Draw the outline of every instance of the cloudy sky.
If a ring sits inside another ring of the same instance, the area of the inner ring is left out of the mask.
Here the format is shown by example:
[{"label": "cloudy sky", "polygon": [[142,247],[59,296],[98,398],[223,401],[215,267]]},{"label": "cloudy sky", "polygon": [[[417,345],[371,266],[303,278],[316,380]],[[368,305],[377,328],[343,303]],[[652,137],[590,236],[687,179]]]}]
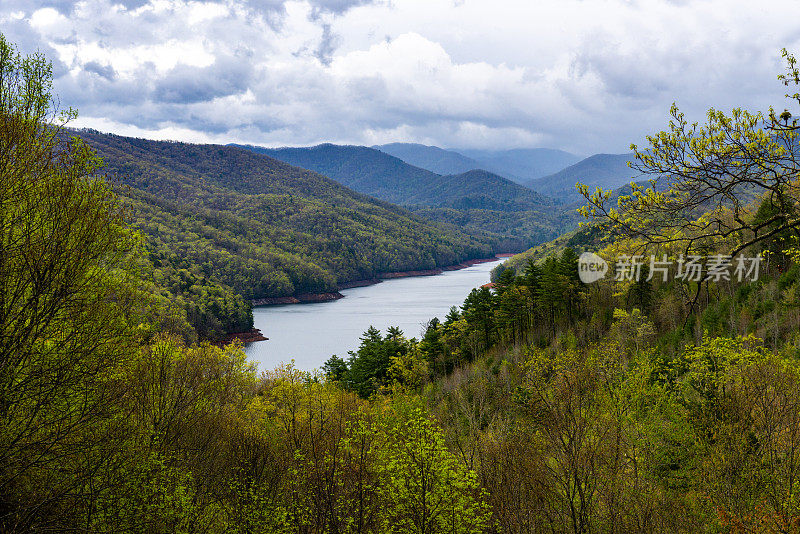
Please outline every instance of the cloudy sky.
[{"label": "cloudy sky", "polygon": [[371,144],[399,141],[472,148],[553,147],[584,154],[626,151],[629,144],[665,127],[669,105],[674,101],[692,118],[701,120],[707,107],[764,110],[771,104],[784,109],[783,88],[775,79],[783,67],[779,52],[783,46],[800,53],[800,8],[795,1],[709,0],[309,0],[234,0],[199,2],[176,0],[3,0],[0,4],[0,30],[25,53],[39,50],[54,62],[54,89],[63,104],[78,108],[81,117],[73,125],[144,137],[204,142],[245,142],[264,145],[306,145],[324,142]]}]

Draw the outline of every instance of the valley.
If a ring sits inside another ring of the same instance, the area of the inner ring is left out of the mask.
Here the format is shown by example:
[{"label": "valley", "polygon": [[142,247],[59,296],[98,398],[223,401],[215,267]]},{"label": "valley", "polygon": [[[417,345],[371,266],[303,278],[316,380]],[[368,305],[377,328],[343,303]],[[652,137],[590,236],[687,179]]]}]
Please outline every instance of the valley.
[{"label": "valley", "polygon": [[[275,10],[230,2],[101,5],[91,1],[4,14],[28,47],[36,32],[55,32],[44,52],[22,53],[0,33],[0,444],[0,532],[391,534],[795,532],[800,524],[800,201],[798,123],[789,112],[709,111],[701,127],[672,104],[666,127],[630,153],[581,155],[540,146],[548,139],[576,148],[603,137],[608,122],[569,112],[546,89],[549,78],[579,71],[593,93],[614,81],[575,63],[540,76],[515,63],[466,63],[415,31],[378,37],[371,47],[339,43],[338,17],[398,6],[288,3]],[[50,92],[54,81],[69,78],[68,97],[102,112],[84,122],[161,140],[69,127],[79,116]],[[114,17],[133,17],[136,39],[164,39],[165,48],[116,49]],[[257,51],[230,40],[231,29],[279,36]],[[800,85],[798,61],[784,49],[783,86]],[[179,43],[153,24],[161,17],[199,41]],[[345,143],[276,148],[231,143],[314,142],[335,138]],[[569,96],[589,111],[631,92],[627,86],[610,100]],[[430,139],[476,146],[454,149],[389,140]],[[324,95],[343,116],[331,121],[318,102]],[[530,108],[555,109],[549,121],[532,121]],[[76,32],[69,24],[88,13],[92,24]],[[420,106],[401,117],[397,98]],[[458,91],[432,83],[440,76],[456,82]],[[292,38],[302,26],[322,38]],[[317,69],[324,71],[324,84],[305,77]],[[300,107],[280,101],[299,92]]]}]

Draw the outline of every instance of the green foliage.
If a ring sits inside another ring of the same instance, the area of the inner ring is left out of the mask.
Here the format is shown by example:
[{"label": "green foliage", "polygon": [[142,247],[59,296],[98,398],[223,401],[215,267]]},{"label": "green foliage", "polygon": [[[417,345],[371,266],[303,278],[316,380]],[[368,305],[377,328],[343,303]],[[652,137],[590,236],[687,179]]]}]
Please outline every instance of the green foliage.
[{"label": "green foliage", "polygon": [[101,162],[80,139],[64,140],[58,135],[65,120],[75,116],[70,110],[61,116],[50,107],[51,67],[40,54],[23,58],[0,34],[0,174],[0,393],[0,530],[43,528],[48,513],[59,513],[60,505],[80,497],[79,487],[91,478],[94,467],[92,453],[105,441],[107,430],[102,423],[107,406],[117,399],[115,368],[129,358],[131,329],[138,321],[130,307],[136,296],[127,267],[137,239],[123,226],[120,211],[107,184],[94,176]]},{"label": "green foliage", "polygon": [[[49,105],[50,66],[40,57],[21,58],[0,36],[0,102],[6,119],[0,127],[0,248],[0,531],[429,533],[534,532],[796,532],[800,519],[800,287],[796,257],[790,253],[765,266],[758,284],[722,280],[706,285],[691,315],[682,282],[657,282],[631,291],[632,284],[603,281],[587,287],[579,284],[574,250],[498,273],[494,290],[476,289],[442,320],[432,319],[419,342],[393,327],[384,334],[371,327],[347,362],[331,357],[322,376],[285,366],[258,376],[238,343],[221,347],[193,341],[190,320],[205,336],[247,321],[246,306],[202,264],[198,250],[228,252],[239,260],[263,258],[243,241],[225,241],[254,230],[239,211],[205,206],[194,219],[176,197],[191,189],[210,204],[236,198],[245,169],[234,179],[215,169],[229,149],[194,147],[208,158],[182,160],[169,144],[123,141],[158,153],[194,181],[164,180],[166,201],[141,190],[124,197],[132,210],[157,206],[165,220],[138,218],[145,242],[124,226],[119,201],[96,173],[101,162],[82,141],[65,139]],[[406,218],[404,212],[340,192],[360,207],[345,207],[356,220],[369,210],[381,220],[387,211]],[[182,265],[180,241],[153,237],[170,231],[167,220],[187,242],[201,242],[190,264]],[[293,170],[297,189],[320,178]],[[280,276],[298,275],[305,272],[300,264]],[[135,260],[143,245],[148,257]]]},{"label": "green foliage", "polygon": [[574,227],[577,221],[574,211],[559,209],[550,199],[498,175],[482,170],[470,170],[460,174],[443,176],[411,165],[373,148],[325,144],[308,148],[283,148],[271,149],[249,146],[245,148],[327,176],[356,191],[408,207],[425,219],[446,224],[454,224],[490,241],[497,252],[519,250],[555,237],[565,230]]},{"label": "green foliage", "polygon": [[407,339],[399,328],[390,326],[385,337],[374,327],[370,327],[363,335],[358,350],[350,353],[349,361],[345,364],[342,360],[333,356],[325,365],[326,376],[331,380],[340,381],[349,389],[358,393],[361,397],[366,398],[385,387],[395,385],[413,389],[419,388],[428,378],[428,363],[424,356],[416,339]]},{"label": "green foliage", "polygon": [[91,515],[89,529],[94,532],[112,532],[142,530],[150,532],[166,532],[185,533],[192,532],[193,526],[198,521],[198,511],[194,501],[196,494],[191,476],[179,467],[170,466],[168,462],[156,452],[147,457],[138,457],[136,463],[128,469],[116,480],[113,493],[98,498],[95,504],[96,512]]},{"label": "green foliage", "polygon": [[378,444],[378,476],[383,488],[387,507],[381,518],[380,532],[400,534],[446,532],[470,534],[484,532],[488,526],[491,514],[475,473],[467,470],[447,448],[441,432],[418,405],[413,403],[406,404],[401,397],[377,430],[380,436]]},{"label": "green foliage", "polygon": [[[143,235],[155,276],[164,279],[166,287],[184,284],[178,272],[189,271],[200,287],[218,286],[232,304],[237,294],[248,300],[337,290],[337,285],[348,281],[372,279],[386,272],[435,268],[456,264],[463,260],[490,255],[491,249],[484,239],[472,237],[453,227],[446,228],[423,222],[406,211],[353,192],[321,176],[239,148],[134,139],[84,130],[77,133],[104,158],[107,174],[114,176],[131,222]],[[210,308],[209,299],[195,296],[196,291],[179,290],[174,296],[183,296],[195,309]],[[237,317],[248,315],[245,308],[236,303],[229,314],[216,315],[219,322],[241,324]],[[213,319],[207,329],[216,328]]]},{"label": "green foliage", "polygon": [[[548,242],[538,245],[508,259],[502,266],[506,269],[511,269],[522,275],[530,262],[541,263],[548,257],[561,254],[564,249],[570,248],[578,254],[587,251],[595,251],[603,247],[603,239],[608,239],[608,235],[601,231],[598,226],[586,225],[578,229],[564,234]],[[492,274],[493,280],[497,277],[497,267]]]}]

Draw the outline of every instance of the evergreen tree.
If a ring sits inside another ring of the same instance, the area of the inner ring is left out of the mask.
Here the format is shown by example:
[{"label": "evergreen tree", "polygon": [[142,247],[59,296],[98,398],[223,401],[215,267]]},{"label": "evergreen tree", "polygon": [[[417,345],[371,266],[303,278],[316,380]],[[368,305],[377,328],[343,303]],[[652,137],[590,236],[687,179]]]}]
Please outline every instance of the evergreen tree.
[{"label": "evergreen tree", "polygon": [[349,370],[346,375],[346,382],[349,388],[366,398],[375,392],[379,386],[385,384],[390,361],[384,344],[384,340],[379,330],[371,325],[362,336],[360,346],[356,352],[350,352],[349,365]]}]

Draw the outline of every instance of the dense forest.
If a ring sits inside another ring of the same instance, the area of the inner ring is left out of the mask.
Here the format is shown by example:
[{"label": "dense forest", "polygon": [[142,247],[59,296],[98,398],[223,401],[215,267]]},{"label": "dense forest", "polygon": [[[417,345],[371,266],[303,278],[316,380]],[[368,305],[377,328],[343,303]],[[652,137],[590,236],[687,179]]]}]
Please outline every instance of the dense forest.
[{"label": "dense forest", "polygon": [[437,268],[492,254],[488,232],[481,236],[466,234],[448,221],[433,225],[402,209],[353,192],[324,177],[239,148],[135,139],[87,130],[65,132],[64,136],[77,135],[94,149],[106,165],[97,172],[109,177],[124,207],[127,219],[143,238],[144,266],[164,299],[183,304],[189,324],[205,339],[217,339],[226,333],[243,331],[252,327],[250,299],[335,291],[340,283],[375,278],[386,272]]},{"label": "dense forest", "polygon": [[261,154],[265,154],[294,165],[321,173],[357,191],[402,205],[428,220],[438,222],[453,221],[470,232],[485,235],[497,250],[504,252],[516,252],[549,240],[566,230],[574,228],[577,223],[576,211],[558,206],[556,202],[508,179],[488,171],[476,169],[454,175],[441,175],[406,163],[398,158],[372,148],[325,144],[306,148],[268,148],[249,146],[243,147]]},{"label": "dense forest", "polygon": [[[50,63],[42,55],[22,56],[0,35],[0,353],[0,532],[295,532],[299,533],[700,532],[796,532],[800,523],[800,312],[800,192],[795,139],[800,128],[789,114],[710,113],[706,127],[695,131],[675,107],[670,130],[649,138],[647,149],[633,148],[641,172],[658,176],[670,169],[675,180],[668,192],[636,187],[610,204],[611,192],[582,190],[587,203],[582,213],[606,239],[600,254],[610,259],[648,254],[677,261],[657,276],[611,277],[583,285],[576,253],[571,247],[498,274],[495,287],[476,289],[444,318],[431,319],[419,341],[392,327],[385,334],[370,328],[347,360],[332,357],[319,373],[300,372],[290,366],[258,373],[238,343],[218,346],[188,338],[187,308],[174,317],[175,301],[208,291],[237,308],[227,288],[194,268],[176,268],[189,252],[152,240],[155,233],[187,235],[186,241],[249,248],[238,227],[259,236],[257,201],[274,201],[219,186],[208,160],[202,178],[192,158],[212,150],[222,158],[231,149],[194,147],[194,155],[160,144],[144,165],[135,151],[151,142],[105,138],[133,152],[129,159],[106,148],[103,156],[117,160],[117,181],[150,181],[161,193],[109,184],[97,153],[83,138],[65,135],[63,126],[75,113],[52,108]],[[730,277],[708,268],[695,278],[678,275],[676,267],[690,254],[729,262]],[[342,205],[354,219],[369,208],[377,219],[404,211],[336,192],[367,206]],[[761,193],[745,203],[724,195],[744,180]],[[742,278],[733,269],[740,254],[762,260]],[[330,214],[330,206],[296,192],[299,204]],[[800,84],[794,58],[788,55],[787,84]],[[319,179],[291,168],[299,179]]]}]

